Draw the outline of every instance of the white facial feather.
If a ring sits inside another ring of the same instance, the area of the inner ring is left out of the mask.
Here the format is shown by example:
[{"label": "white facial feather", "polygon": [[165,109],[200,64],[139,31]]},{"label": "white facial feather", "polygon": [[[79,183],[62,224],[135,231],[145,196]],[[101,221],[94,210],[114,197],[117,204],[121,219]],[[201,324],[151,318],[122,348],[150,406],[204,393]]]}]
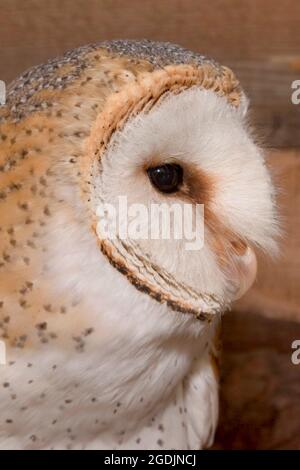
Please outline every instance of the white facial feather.
[{"label": "white facial feather", "polygon": [[[125,195],[130,203],[138,202],[146,205],[169,201],[164,194],[159,194],[151,185],[143,167],[151,164],[154,156],[162,162],[174,162],[180,164],[192,164],[210,178],[214,180],[214,192],[210,206],[215,216],[239,238],[248,244],[256,246],[268,252],[275,253],[278,230],[274,199],[274,191],[262,152],[253,141],[249,133],[244,117],[245,110],[232,107],[225,98],[218,97],[214,92],[194,87],[177,95],[169,95],[148,114],[142,113],[129,121],[122,130],[115,134],[106,153],[103,157],[103,171],[98,182],[99,194],[106,202],[115,202],[118,196]],[[231,301],[230,288],[232,280],[218,265],[216,257],[209,244],[213,236],[205,220],[205,243],[202,250],[195,252],[184,250],[184,241],[144,240],[137,242],[142,251],[149,253],[155,263],[163,267],[177,279],[200,291],[212,293],[227,301]],[[175,194],[171,201],[183,204],[183,200]],[[97,190],[93,196],[97,199]]]}]

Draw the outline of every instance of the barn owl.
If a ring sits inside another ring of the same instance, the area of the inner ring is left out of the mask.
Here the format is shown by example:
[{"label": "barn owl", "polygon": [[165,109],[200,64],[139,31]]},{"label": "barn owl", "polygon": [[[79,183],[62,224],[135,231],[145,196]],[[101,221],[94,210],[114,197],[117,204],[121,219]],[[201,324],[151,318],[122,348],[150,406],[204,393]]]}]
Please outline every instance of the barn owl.
[{"label": "barn owl", "polygon": [[[277,220],[274,188],[261,149],[257,146],[247,123],[247,99],[232,71],[205,57],[168,43],[117,40],[82,47],[28,71],[7,87],[7,103],[0,108],[0,334],[6,349],[6,363],[0,366],[0,447],[5,449],[201,449],[211,445],[218,418],[218,333],[221,315],[252,283],[256,270],[255,249],[276,253]],[[99,229],[98,206],[104,203],[114,204],[119,196],[126,197],[128,204],[190,204],[197,211],[199,205],[204,207],[203,226],[204,242],[200,250],[187,250],[183,239],[136,239],[105,236]]]}]

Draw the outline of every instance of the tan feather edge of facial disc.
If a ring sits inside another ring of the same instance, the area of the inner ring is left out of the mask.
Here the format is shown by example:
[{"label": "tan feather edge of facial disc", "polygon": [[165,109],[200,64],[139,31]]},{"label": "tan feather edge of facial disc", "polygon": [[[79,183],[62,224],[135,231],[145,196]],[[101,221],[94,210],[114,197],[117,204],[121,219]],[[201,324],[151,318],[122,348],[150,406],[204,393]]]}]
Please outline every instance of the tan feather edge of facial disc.
[{"label": "tan feather edge of facial disc", "polygon": [[[238,81],[231,70],[226,67],[217,68],[210,64],[205,64],[201,66],[187,65],[170,65],[158,70],[140,73],[137,78],[126,84],[120,91],[109,96],[103,109],[97,117],[86,145],[85,155],[82,161],[83,185],[82,190],[84,195],[88,194],[92,170],[100,172],[102,158],[105,158],[105,151],[113,134],[124,127],[127,120],[142,111],[147,112],[167,94],[172,93],[177,94],[191,87],[196,86],[214,91],[218,96],[225,96],[232,106],[239,107],[243,94]],[[210,294],[197,293],[197,298],[190,301],[180,298],[158,285],[151,278],[147,278],[122,255],[115,245],[112,240],[105,238],[101,239],[96,231],[96,220],[95,211],[90,200],[89,205],[92,212],[93,221],[92,228],[97,236],[100,248],[113,266],[126,276],[129,281],[139,290],[145,292],[160,303],[167,303],[173,310],[192,314],[202,321],[210,321],[215,313],[222,311],[227,307]],[[186,286],[187,293],[191,289]]]}]

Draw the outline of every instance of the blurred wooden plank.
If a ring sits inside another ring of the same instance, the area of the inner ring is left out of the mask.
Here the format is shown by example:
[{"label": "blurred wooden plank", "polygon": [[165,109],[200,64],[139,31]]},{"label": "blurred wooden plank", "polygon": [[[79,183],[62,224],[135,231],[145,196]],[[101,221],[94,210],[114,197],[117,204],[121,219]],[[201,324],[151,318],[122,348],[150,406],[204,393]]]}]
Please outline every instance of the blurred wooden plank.
[{"label": "blurred wooden plank", "polygon": [[300,79],[300,2],[296,0],[286,0],[282,2],[271,0],[214,0],[207,2],[194,0],[70,0],[0,0],[0,79],[9,81],[30,66],[44,61],[76,46],[105,39],[118,38],[148,38],[176,42],[186,47],[208,55],[232,67],[240,78],[251,100],[254,119],[264,140],[271,146],[290,146],[295,147],[300,145],[300,105],[296,106],[290,102],[292,80]]},{"label": "blurred wooden plank", "polygon": [[300,105],[293,104],[291,100],[292,90],[291,86],[294,81],[300,78],[300,54],[299,57],[287,57],[267,58],[263,61],[229,61],[229,64],[236,73],[244,89],[250,100],[251,121],[256,129],[258,138],[264,144],[269,147],[300,147]]},{"label": "blurred wooden plank", "polygon": [[300,365],[294,365],[291,360],[292,349],[291,344],[296,339],[300,339],[300,325],[296,323],[271,319],[266,319],[249,312],[241,316],[235,313],[225,315],[222,328],[223,344],[222,371],[220,406],[220,420],[213,449],[300,449],[300,436],[299,432],[300,412],[299,371]]}]

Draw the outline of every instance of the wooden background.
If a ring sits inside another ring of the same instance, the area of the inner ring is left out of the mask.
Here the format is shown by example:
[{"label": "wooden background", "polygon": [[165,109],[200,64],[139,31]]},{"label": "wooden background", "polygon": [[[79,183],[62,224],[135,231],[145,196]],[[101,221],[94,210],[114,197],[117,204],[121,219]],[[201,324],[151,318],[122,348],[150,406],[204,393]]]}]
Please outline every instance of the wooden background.
[{"label": "wooden background", "polygon": [[291,365],[291,341],[300,337],[300,107],[291,103],[291,82],[300,78],[300,0],[50,0],[0,0],[0,79],[8,82],[24,70],[82,44],[115,38],[145,38],[174,42],[212,57],[233,68],[250,98],[252,119],[265,146],[275,149],[269,152],[269,163],[279,188],[279,198],[284,234],[281,244],[281,257],[277,263],[264,260],[260,261],[258,280],[254,287],[224,320],[224,358],[221,394],[221,420],[215,448],[300,448],[300,366]]}]

